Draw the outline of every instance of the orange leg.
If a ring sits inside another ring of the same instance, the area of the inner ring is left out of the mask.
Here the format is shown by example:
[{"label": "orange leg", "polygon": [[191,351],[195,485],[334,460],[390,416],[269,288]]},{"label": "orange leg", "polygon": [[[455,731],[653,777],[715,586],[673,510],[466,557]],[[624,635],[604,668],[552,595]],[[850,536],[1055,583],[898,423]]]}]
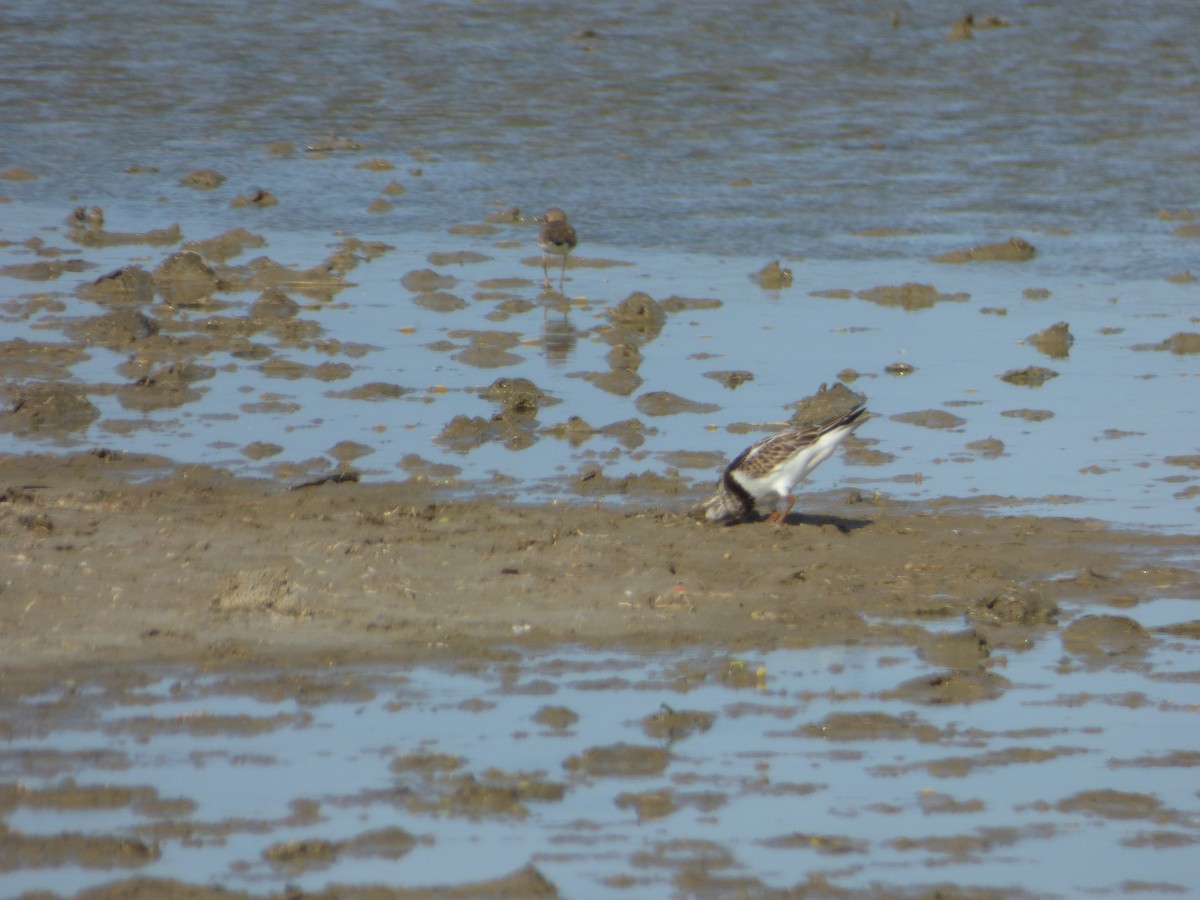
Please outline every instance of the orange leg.
[{"label": "orange leg", "polygon": [[783,523],[792,510],[796,498],[790,494],[785,497],[786,503],[782,510],[777,509],[770,513],[765,521],[769,523]]}]

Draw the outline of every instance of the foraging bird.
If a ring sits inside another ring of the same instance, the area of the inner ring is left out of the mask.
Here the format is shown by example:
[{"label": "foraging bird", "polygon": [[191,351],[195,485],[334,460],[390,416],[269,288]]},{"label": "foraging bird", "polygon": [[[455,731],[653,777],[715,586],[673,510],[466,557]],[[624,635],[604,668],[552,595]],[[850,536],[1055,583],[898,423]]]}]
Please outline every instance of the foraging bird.
[{"label": "foraging bird", "polygon": [[787,501],[781,512],[777,507],[767,517],[767,522],[782,522],[790,512],[795,501],[792,491],[796,484],[832,454],[842,441],[866,419],[865,402],[816,424],[787,430],[767,437],[753,444],[729,464],[718,483],[716,494],[701,506],[708,521],[738,521],[748,518],[759,503],[777,504],[781,500]]},{"label": "foraging bird", "polygon": [[548,256],[553,255],[562,257],[562,265],[559,290],[561,292],[565,275],[565,269],[568,255],[574,250],[577,244],[577,236],[574,228],[568,221],[565,213],[561,208],[554,207],[546,210],[544,221],[539,230],[538,243],[543,252],[542,258],[544,275],[543,287],[549,288],[551,283],[548,273]]}]

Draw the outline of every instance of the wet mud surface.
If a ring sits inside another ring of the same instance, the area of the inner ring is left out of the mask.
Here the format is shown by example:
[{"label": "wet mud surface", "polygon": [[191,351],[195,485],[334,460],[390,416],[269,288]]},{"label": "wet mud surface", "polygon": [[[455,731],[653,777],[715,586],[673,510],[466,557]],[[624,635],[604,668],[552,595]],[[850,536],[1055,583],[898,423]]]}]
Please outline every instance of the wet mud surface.
[{"label": "wet mud surface", "polygon": [[[666,648],[719,640],[734,646],[809,646],[826,642],[907,640],[896,618],[970,621],[982,639],[1012,640],[1009,629],[1054,627],[1056,605],[1072,600],[1133,604],[1162,595],[1195,596],[1200,580],[1190,562],[1167,562],[1194,549],[1192,538],[1125,533],[1088,520],[979,515],[956,503],[921,507],[851,490],[811,495],[782,528],[756,523],[727,528],[704,527],[691,514],[698,494],[671,499],[624,497],[631,508],[519,506],[506,501],[446,502],[422,484],[364,484],[338,480],[291,491],[271,482],[238,479],[204,467],[184,467],[132,484],[155,461],[86,452],[63,458],[30,455],[0,458],[0,525],[7,561],[0,632],[5,670],[41,678],[53,667],[97,662],[307,665],[424,658],[520,636],[529,645],[567,641]],[[1111,630],[1075,626],[1071,639],[1109,645]]]}]

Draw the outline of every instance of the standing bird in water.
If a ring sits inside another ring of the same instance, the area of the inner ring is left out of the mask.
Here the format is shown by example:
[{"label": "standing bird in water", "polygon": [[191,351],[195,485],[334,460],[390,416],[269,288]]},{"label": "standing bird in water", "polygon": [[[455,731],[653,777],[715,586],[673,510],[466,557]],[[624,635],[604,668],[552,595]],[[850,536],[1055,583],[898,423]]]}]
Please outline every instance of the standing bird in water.
[{"label": "standing bird in water", "polygon": [[543,287],[549,288],[551,283],[548,273],[548,255],[554,255],[562,258],[559,292],[562,292],[567,257],[577,246],[577,236],[574,228],[568,221],[565,213],[561,208],[554,207],[546,210],[544,222],[540,227],[538,241],[543,253],[542,257],[544,276]]},{"label": "standing bird in water", "polygon": [[797,483],[832,454],[842,441],[867,419],[865,404],[861,403],[847,411],[839,413],[816,424],[787,430],[765,438],[751,445],[729,464],[717,485],[717,493],[702,506],[706,520],[735,522],[748,518],[760,502],[776,505],[781,500],[786,501],[781,512],[777,507],[767,517],[767,522],[782,522],[790,512],[795,501],[792,491]]}]

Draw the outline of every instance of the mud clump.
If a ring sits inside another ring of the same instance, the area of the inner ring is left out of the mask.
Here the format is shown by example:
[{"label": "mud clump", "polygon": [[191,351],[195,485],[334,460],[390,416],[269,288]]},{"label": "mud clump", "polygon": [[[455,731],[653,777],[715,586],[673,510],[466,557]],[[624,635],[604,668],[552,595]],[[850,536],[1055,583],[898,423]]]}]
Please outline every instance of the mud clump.
[{"label": "mud clump", "polygon": [[181,250],[198,252],[205,259],[223,263],[239,255],[249,248],[261,248],[266,246],[267,242],[261,235],[240,228],[231,230],[211,238],[186,242],[181,245]]},{"label": "mud clump", "polygon": [[211,304],[211,294],[218,286],[218,280],[212,269],[206,264],[198,252],[184,250],[166,257],[153,272],[154,283],[163,299],[168,305],[180,307],[203,306]]},{"label": "mud clump", "polygon": [[1022,409],[1006,410],[1001,412],[1001,415],[1008,418],[1018,418],[1030,422],[1038,422],[1045,421],[1054,417],[1053,411],[1047,410],[1026,409]]},{"label": "mud clump", "polygon": [[654,339],[661,332],[666,320],[666,314],[660,305],[650,296],[642,292],[634,292],[608,311],[608,318],[616,334],[609,342],[618,343],[644,344]]},{"label": "mud clump", "polygon": [[258,319],[282,319],[293,318],[299,314],[300,306],[283,291],[276,288],[268,288],[261,293],[251,305],[248,312],[251,318]]},{"label": "mud clump", "polygon": [[791,269],[782,267],[779,261],[775,260],[769,263],[760,270],[750,275],[751,279],[759,284],[763,289],[776,290],[791,286],[793,282],[793,274]]},{"label": "mud clump", "polygon": [[997,438],[993,437],[967,442],[965,446],[967,450],[971,451],[989,459],[994,459],[1003,456],[1005,451],[1005,446],[1004,442]]},{"label": "mud clump", "polygon": [[950,672],[921,676],[909,680],[883,695],[887,698],[905,700],[915,703],[932,705],[965,704],[994,699],[1000,696],[1011,684],[1007,679],[986,671],[972,671],[956,670]]},{"label": "mud clump", "polygon": [[565,732],[579,720],[579,715],[569,708],[561,706],[543,706],[532,717],[534,721],[554,731]]},{"label": "mud clump", "polygon": [[459,311],[467,307],[467,302],[457,295],[444,291],[422,291],[413,299],[414,303],[422,308],[433,312],[450,313]]},{"label": "mud clump", "polygon": [[1049,380],[1058,377],[1058,373],[1048,368],[1036,366],[1030,366],[1023,369],[1016,369],[1007,371],[999,377],[1004,382],[1018,386],[1031,387],[1039,387]]},{"label": "mud clump", "polygon": [[754,374],[745,370],[719,370],[704,373],[704,377],[706,377],[717,381],[727,389],[734,390],[747,382],[754,380]]},{"label": "mud clump", "polygon": [[654,391],[640,395],[635,402],[636,409],[645,415],[659,417],[687,413],[701,414],[715,412],[721,407],[717,404],[692,401],[668,391]]},{"label": "mud clump", "polygon": [[367,858],[398,859],[412,850],[418,841],[404,829],[392,827],[367,832],[346,841],[332,841],[317,839],[301,839],[273,845],[263,851],[263,856],[274,868],[295,871],[327,867],[342,858]]},{"label": "mud clump", "polygon": [[248,193],[236,195],[230,204],[231,208],[240,208],[250,206],[264,208],[277,205],[279,200],[271,192],[261,188],[256,188]]},{"label": "mud clump", "polygon": [[938,263],[956,264],[972,262],[1024,262],[1035,258],[1037,254],[1036,248],[1023,238],[1014,236],[1003,242],[982,245],[968,249],[938,254],[931,257],[931,261]]},{"label": "mud clump", "polygon": [[78,288],[77,293],[82,299],[105,303],[149,304],[153,299],[155,288],[153,276],[140,267],[133,265],[111,271]]},{"label": "mud clump", "polygon": [[1179,355],[1200,353],[1200,334],[1188,332],[1177,332],[1162,342],[1155,344],[1143,344],[1135,345],[1133,349],[1141,351],[1149,350],[1156,351],[1164,351]]},{"label": "mud clump", "polygon": [[453,288],[459,281],[452,276],[440,274],[431,269],[412,270],[402,277],[401,282],[402,286],[414,293],[426,293]]},{"label": "mud clump", "polygon": [[131,309],[118,309],[101,316],[91,317],[78,322],[69,323],[64,330],[72,337],[88,345],[101,346],[114,350],[121,350],[159,334],[160,328],[158,321],[138,311]]},{"label": "mud clump", "polygon": [[521,377],[517,378],[499,378],[479,394],[482,398],[500,404],[504,409],[521,414],[535,415],[542,407],[562,402],[543,391],[531,379]]},{"label": "mud clump", "polygon": [[7,390],[7,409],[0,413],[0,431],[23,435],[52,435],[86,430],[101,414],[78,387],[62,383],[35,383],[13,387]]},{"label": "mud clump", "polygon": [[1093,659],[1145,654],[1153,640],[1141,625],[1129,617],[1100,614],[1082,616],[1066,627],[1062,634],[1063,646],[1067,651]]},{"label": "mud clump", "polygon": [[937,742],[943,736],[938,728],[922,721],[912,714],[896,716],[880,712],[832,713],[821,721],[803,726],[801,732],[807,736],[835,741],[886,740],[908,739],[924,743]]},{"label": "mud clump", "polygon": [[943,294],[930,284],[906,283],[898,286],[880,286],[857,292],[854,297],[884,306],[897,307],[910,311],[929,308],[940,302],[966,302],[970,296],[965,293]]},{"label": "mud clump", "polygon": [[81,246],[92,247],[107,247],[145,244],[153,246],[167,246],[178,244],[184,236],[177,222],[167,228],[135,233],[105,231],[102,227],[94,227],[90,224],[70,230],[69,235],[72,240]]},{"label": "mud clump", "polygon": [[1059,322],[1028,337],[1028,342],[1036,348],[1042,354],[1055,359],[1064,359],[1068,357],[1070,349],[1074,342],[1074,338],[1069,329],[1068,322]]},{"label": "mud clump", "polygon": [[664,706],[661,710],[642,719],[641,723],[643,732],[651,739],[673,742],[689,737],[694,734],[707,732],[711,727],[716,717],[713,713],[702,711],[677,711]]},{"label": "mud clump", "polygon": [[181,186],[204,191],[217,189],[225,180],[225,176],[210,168],[204,168],[192,172],[182,177],[179,182]]},{"label": "mud clump", "polygon": [[670,761],[670,753],[660,748],[619,743],[612,745],[589,748],[581,754],[569,756],[562,765],[569,771],[592,777],[647,777],[661,774],[667,767]]},{"label": "mud clump", "polygon": [[789,419],[790,424],[797,427],[803,427],[820,423],[849,412],[867,401],[866,395],[852,390],[840,382],[835,382],[832,388],[822,384],[816,393],[795,402],[793,412]]},{"label": "mud clump", "polygon": [[893,421],[934,429],[954,429],[959,428],[966,424],[966,419],[942,410],[931,409],[920,411],[896,414],[889,418]]},{"label": "mud clump", "polygon": [[381,401],[398,399],[411,392],[411,389],[385,382],[371,382],[357,387],[341,391],[327,391],[326,396],[336,399],[343,399],[373,401]]}]

